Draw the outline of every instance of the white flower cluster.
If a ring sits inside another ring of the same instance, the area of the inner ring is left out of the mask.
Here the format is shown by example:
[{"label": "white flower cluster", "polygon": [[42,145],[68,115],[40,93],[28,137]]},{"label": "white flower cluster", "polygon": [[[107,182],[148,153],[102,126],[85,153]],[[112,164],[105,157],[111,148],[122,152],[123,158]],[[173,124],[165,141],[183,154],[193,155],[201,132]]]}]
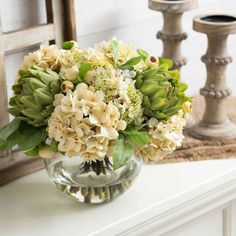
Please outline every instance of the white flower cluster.
[{"label": "white flower cluster", "polygon": [[183,128],[186,124],[186,119],[183,110],[181,110],[175,115],[171,116],[167,121],[159,122],[156,118],[152,118],[148,120],[149,133],[152,137],[150,143],[145,146],[136,150],[137,155],[143,157],[145,161],[157,161],[161,160],[168,154],[172,153],[176,148],[181,146],[181,143],[184,137],[183,134]]},{"label": "white flower cluster", "polygon": [[134,81],[133,79],[136,75],[134,71],[123,70],[111,68],[105,70],[104,68],[98,67],[97,69],[89,72],[86,79],[86,83],[90,84],[94,86],[96,90],[102,90],[105,94],[105,101],[107,102],[112,100],[121,113],[121,117],[128,123],[142,123],[142,117],[143,113],[142,108],[142,95],[140,91],[135,88]]},{"label": "white flower cluster", "polygon": [[59,60],[61,52],[60,51],[56,45],[52,45],[50,46],[41,46],[40,49],[32,53],[30,53],[24,57],[24,60],[22,66],[21,64],[21,69],[24,70],[30,69],[31,67],[36,65],[37,66],[44,68],[49,68],[53,70],[56,70],[60,68],[60,64]]},{"label": "white flower cluster", "polygon": [[119,41],[115,38],[113,38],[113,39],[107,42],[105,41],[103,41],[97,44],[95,44],[95,48],[94,46],[95,51],[103,55],[107,58],[107,60],[111,62],[114,61],[115,55],[114,57],[114,52],[112,48],[112,41],[114,40],[118,42],[119,44],[118,52],[117,65],[120,65],[127,61],[131,58],[135,56],[133,47],[131,46],[133,45],[123,43],[122,41]]},{"label": "white flower cluster", "polygon": [[[115,39],[106,42],[104,41],[95,45],[94,48],[80,49],[76,42],[66,42],[64,49],[59,49],[56,45],[46,46],[41,46],[40,49],[25,56],[21,69],[26,70],[34,66],[51,69],[58,74],[61,93],[55,95],[55,99],[53,103],[55,108],[48,121],[48,135],[49,139],[55,139],[58,143],[58,151],[59,151],[70,157],[79,155],[88,160],[101,159],[111,156],[112,145],[119,135],[119,131],[124,130],[128,127],[137,126],[141,125],[148,120],[148,126],[142,130],[151,134],[151,139],[149,143],[142,147],[137,148],[136,153],[141,156],[146,160],[151,160],[156,161],[161,159],[167,154],[172,152],[180,145],[183,138],[182,131],[186,121],[185,114],[189,113],[189,103],[184,104],[178,113],[161,122],[154,118],[150,118],[155,113],[147,113],[145,98],[150,102],[151,97],[143,92],[149,85],[144,80],[144,73],[149,70],[158,68],[160,63],[157,57],[150,56],[144,51],[140,50],[134,51],[132,46],[124,43]],[[139,77],[140,86],[136,85]],[[131,57],[136,59],[130,62]]]},{"label": "white flower cluster", "polygon": [[54,139],[59,143],[58,148],[59,151],[65,153],[66,156],[71,157],[80,155],[85,159],[93,160],[96,159],[102,159],[106,156],[109,156],[112,140],[117,139],[119,130],[124,130],[126,127],[126,122],[120,119],[120,114],[117,107],[112,102],[106,103],[104,101],[104,93],[101,91],[95,91],[92,86],[88,87],[84,82],[77,85],[75,92],[68,92],[65,96],[61,94],[57,95],[54,104],[56,107],[48,122],[48,133],[50,139]]}]

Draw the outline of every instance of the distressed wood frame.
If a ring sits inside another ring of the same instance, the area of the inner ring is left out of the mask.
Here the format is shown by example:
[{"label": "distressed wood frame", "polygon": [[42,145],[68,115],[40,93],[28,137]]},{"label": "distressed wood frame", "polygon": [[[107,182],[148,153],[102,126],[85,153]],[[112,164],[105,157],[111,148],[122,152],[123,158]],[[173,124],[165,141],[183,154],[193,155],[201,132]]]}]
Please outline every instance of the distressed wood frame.
[{"label": "distressed wood frame", "polygon": [[[2,32],[2,26],[0,20],[0,128],[9,122],[9,115],[7,111],[8,105],[7,87],[5,67],[5,55],[17,51],[36,45],[47,42],[50,44],[54,43],[61,47],[62,42],[68,40],[76,40],[76,23],[74,5],[74,0],[45,0],[46,11],[47,15],[47,23],[26,28],[7,32]],[[38,158],[31,159],[27,158],[18,150],[7,152],[0,152],[0,160],[3,158],[8,158],[7,162],[4,167],[0,165],[0,185],[10,181],[20,176],[30,173],[43,167],[43,161]]]}]

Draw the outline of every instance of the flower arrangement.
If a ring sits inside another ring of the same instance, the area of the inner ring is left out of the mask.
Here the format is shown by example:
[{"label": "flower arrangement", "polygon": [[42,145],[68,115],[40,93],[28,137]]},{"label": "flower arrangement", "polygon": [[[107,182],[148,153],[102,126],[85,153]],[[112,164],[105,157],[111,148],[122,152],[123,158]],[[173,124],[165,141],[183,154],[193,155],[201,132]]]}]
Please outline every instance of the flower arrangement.
[{"label": "flower arrangement", "polygon": [[39,156],[43,158],[50,158],[58,152],[68,157],[74,157],[79,156],[90,163],[98,161],[109,161],[113,168],[117,169],[125,165],[134,153],[148,161],[157,161],[163,158],[167,154],[172,152],[180,145],[183,138],[182,130],[186,122],[186,118],[191,106],[191,99],[184,94],[188,86],[180,80],[180,73],[176,70],[171,70],[172,61],[155,57],[140,49],[134,50],[131,45],[125,44],[115,39],[105,42],[98,43],[92,48],[80,49],[75,41],[65,41],[61,49],[54,45],[43,47],[36,51],[25,56],[14,85],[12,87],[14,94],[9,103],[9,112],[14,118],[11,123],[0,129],[0,150],[7,150],[16,145],[29,156]]}]

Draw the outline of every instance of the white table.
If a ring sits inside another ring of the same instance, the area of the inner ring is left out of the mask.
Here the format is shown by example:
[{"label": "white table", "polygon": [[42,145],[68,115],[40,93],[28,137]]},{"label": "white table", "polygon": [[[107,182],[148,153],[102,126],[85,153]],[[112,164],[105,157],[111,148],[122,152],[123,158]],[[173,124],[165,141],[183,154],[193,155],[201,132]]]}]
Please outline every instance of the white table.
[{"label": "white table", "polygon": [[43,170],[21,178],[0,188],[0,236],[64,236],[71,235],[80,236],[89,235],[104,236],[121,235],[190,236],[236,236],[236,225],[230,223],[236,220],[236,179],[236,158],[231,160],[207,161],[202,162],[144,166],[133,187],[121,196],[108,204],[98,205],[83,205],[71,200],[54,188],[49,182],[46,172]]}]

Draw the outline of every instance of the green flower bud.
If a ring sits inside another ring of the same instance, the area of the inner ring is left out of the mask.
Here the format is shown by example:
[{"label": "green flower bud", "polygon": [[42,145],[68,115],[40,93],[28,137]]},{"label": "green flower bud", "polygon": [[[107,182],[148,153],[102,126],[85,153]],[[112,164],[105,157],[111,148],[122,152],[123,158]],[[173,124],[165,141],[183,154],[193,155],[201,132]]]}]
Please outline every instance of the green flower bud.
[{"label": "green flower bud", "polygon": [[54,100],[54,95],[60,92],[60,78],[58,74],[50,69],[46,69],[38,67],[31,67],[33,68],[23,71],[19,71],[19,75],[20,77],[15,85],[13,85],[13,89],[16,95],[10,99],[9,106],[10,104],[9,112],[14,116],[21,120],[23,120],[32,125],[37,126],[42,126],[47,124],[47,120],[53,111],[53,107],[52,104]]},{"label": "green flower bud", "polygon": [[[136,80],[135,85],[140,91],[144,96],[143,100],[144,114],[149,117],[155,117],[158,119],[165,119],[175,114],[182,108],[188,110],[187,105],[183,106],[186,102],[190,100],[185,94],[185,90],[187,89],[187,85],[179,81],[180,76],[178,71],[168,71],[167,67],[162,66],[161,64],[162,68],[158,69],[148,69],[136,76]],[[146,61],[147,60],[154,63],[155,60],[153,58],[147,57]]]},{"label": "green flower bud", "polygon": [[52,158],[55,154],[50,147],[51,146],[46,145],[42,146],[39,150],[39,156],[42,158]]}]

